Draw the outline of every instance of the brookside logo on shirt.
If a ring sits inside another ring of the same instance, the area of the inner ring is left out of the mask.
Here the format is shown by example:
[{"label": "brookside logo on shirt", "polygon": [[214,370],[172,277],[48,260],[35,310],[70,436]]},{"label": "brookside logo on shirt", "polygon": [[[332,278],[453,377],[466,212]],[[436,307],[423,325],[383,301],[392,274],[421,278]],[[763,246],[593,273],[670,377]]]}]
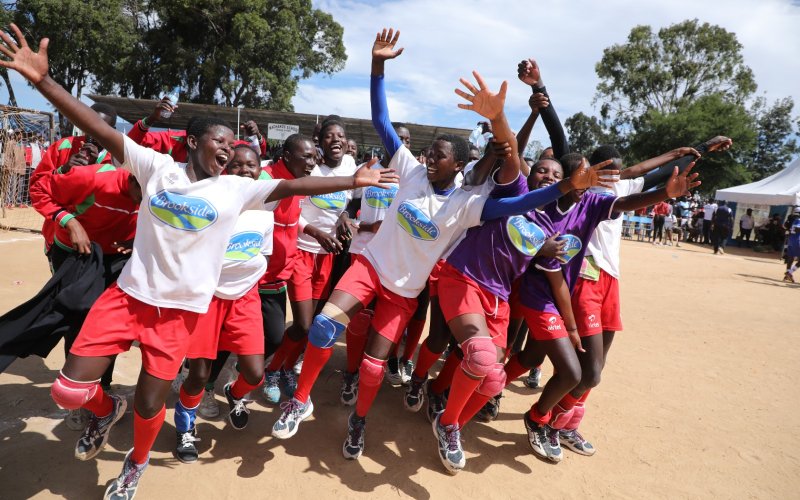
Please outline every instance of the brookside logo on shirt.
[{"label": "brookside logo on shirt", "polygon": [[432,241],[437,239],[440,233],[438,227],[418,208],[408,202],[402,202],[398,208],[397,213],[397,221],[400,226],[414,238],[427,241]]},{"label": "brookside logo on shirt", "polygon": [[149,201],[150,212],[158,219],[175,228],[190,231],[201,231],[214,223],[218,217],[218,213],[214,206],[204,198],[178,194],[164,190],[152,196]]},{"label": "brookside logo on shirt", "polygon": [[390,188],[384,189],[373,187],[369,187],[364,190],[364,197],[368,206],[380,209],[387,209],[390,205],[396,195],[398,189],[395,185]]},{"label": "brookside logo on shirt", "polygon": [[247,261],[257,256],[260,252],[263,242],[263,234],[253,231],[247,231],[233,235],[228,244],[225,254],[225,259],[233,261]]},{"label": "brookside logo on shirt", "polygon": [[325,210],[340,210],[345,208],[347,195],[345,191],[341,191],[339,192],[331,193],[327,194],[310,196],[309,201],[318,208]]},{"label": "brookside logo on shirt", "polygon": [[559,237],[558,240],[567,242],[564,248],[565,253],[567,254],[559,258],[560,261],[565,264],[569,262],[572,258],[580,252],[582,248],[582,243],[580,239],[576,236],[570,234],[566,234]]},{"label": "brookside logo on shirt", "polygon": [[535,256],[546,240],[546,236],[543,230],[539,226],[522,216],[513,216],[508,219],[506,227],[508,235],[514,247],[522,253],[529,256]]}]

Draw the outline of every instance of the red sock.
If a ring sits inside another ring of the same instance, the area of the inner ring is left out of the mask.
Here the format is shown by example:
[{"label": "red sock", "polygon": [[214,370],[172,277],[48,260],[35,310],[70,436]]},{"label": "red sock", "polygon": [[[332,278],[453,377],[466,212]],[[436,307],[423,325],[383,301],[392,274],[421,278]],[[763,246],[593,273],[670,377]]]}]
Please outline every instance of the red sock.
[{"label": "red sock", "polygon": [[542,425],[547,424],[550,420],[552,416],[552,411],[547,411],[544,415],[540,412],[537,406],[538,403],[533,405],[528,413],[530,419]]},{"label": "red sock", "polygon": [[457,369],[453,376],[449,395],[444,412],[440,418],[441,425],[451,425],[457,423],[459,417],[468,401],[481,383],[482,379],[475,379],[468,376],[463,369]]},{"label": "red sock", "polygon": [[431,388],[435,394],[442,394],[450,387],[454,375],[459,368],[461,361],[452,351],[447,358],[442,369],[435,380],[431,383]]},{"label": "red sock", "polygon": [[232,396],[236,399],[241,399],[245,396],[251,391],[255,389],[260,386],[264,379],[263,375],[259,382],[254,385],[247,382],[243,375],[240,373],[235,381],[231,387],[230,391]]},{"label": "red sock", "polygon": [[113,409],[113,402],[98,383],[95,393],[82,407],[92,412],[96,417],[104,417],[110,415]]},{"label": "red sock", "polygon": [[407,334],[406,341],[402,357],[401,358],[403,362],[413,359],[414,354],[419,342],[426,323],[425,319],[421,320],[417,320],[412,318],[409,322],[407,328]]},{"label": "red sock", "polygon": [[358,397],[356,405],[356,414],[360,417],[365,417],[371,407],[380,387],[384,374],[384,369],[387,365],[387,361],[377,359],[365,354],[359,369],[359,388]]},{"label": "red sock", "polygon": [[292,370],[297,361],[306,348],[308,337],[306,335],[293,346],[293,349],[288,352],[287,357],[284,363],[284,368],[288,370]]},{"label": "red sock", "polygon": [[137,464],[142,464],[146,462],[157,435],[165,419],[166,407],[164,406],[156,415],[149,419],[145,419],[139,415],[138,411],[134,410],[134,445],[130,457],[133,462]]},{"label": "red sock", "polygon": [[491,397],[475,392],[474,392],[467,401],[458,417],[459,428],[463,429],[466,424],[481,410]]},{"label": "red sock", "polygon": [[435,353],[431,351],[426,343],[422,343],[419,353],[414,373],[418,378],[423,379],[427,377],[430,369],[439,358],[442,353]]},{"label": "red sock", "polygon": [[204,394],[204,392],[202,389],[197,395],[191,395],[186,392],[183,385],[181,385],[179,393],[179,399],[181,404],[184,408],[189,410],[196,409],[200,404]]},{"label": "red sock", "polygon": [[520,363],[518,354],[515,354],[510,358],[506,364],[504,369],[506,373],[506,386],[507,386],[522,375],[530,370],[530,368],[524,366]]},{"label": "red sock", "polygon": [[578,399],[577,402],[581,403],[585,403],[591,391],[591,389],[587,389]]},{"label": "red sock", "polygon": [[581,398],[575,398],[572,394],[568,393],[559,401],[558,405],[564,410],[571,410],[580,399]]},{"label": "red sock", "polygon": [[323,348],[317,347],[309,343],[307,346],[302,370],[297,382],[297,388],[293,397],[303,403],[307,402],[309,398],[310,392],[322,369],[332,355],[333,348]]},{"label": "red sock", "polygon": [[290,352],[296,348],[297,344],[301,344],[301,342],[292,340],[289,335],[285,334],[280,345],[274,355],[269,365],[267,366],[266,371],[274,372],[279,370],[283,365]]},{"label": "red sock", "polygon": [[348,373],[355,373],[358,369],[364,354],[364,350],[368,337],[368,329],[370,325],[372,317],[371,311],[367,312],[368,310],[362,308],[354,317],[347,326],[346,331],[347,365],[346,369]]}]

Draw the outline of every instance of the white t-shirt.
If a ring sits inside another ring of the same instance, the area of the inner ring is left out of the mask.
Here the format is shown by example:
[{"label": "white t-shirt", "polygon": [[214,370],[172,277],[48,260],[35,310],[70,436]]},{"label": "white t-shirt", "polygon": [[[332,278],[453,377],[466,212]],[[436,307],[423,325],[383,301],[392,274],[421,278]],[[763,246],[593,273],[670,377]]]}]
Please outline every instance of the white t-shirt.
[{"label": "white t-shirt", "polygon": [[480,224],[484,204],[495,184],[491,179],[480,186],[457,187],[448,195],[437,195],[427,176],[427,171],[405,147],[400,147],[388,166],[395,169],[399,177],[399,188],[380,228],[362,253],[376,270],[384,287],[401,296],[414,299],[421,292],[436,262],[448,253],[464,236],[466,229]]},{"label": "white t-shirt", "polygon": [[714,212],[716,211],[718,207],[716,203],[710,203],[712,204],[707,204],[703,206],[704,212],[704,220],[709,221],[711,221],[713,217]]},{"label": "white t-shirt", "polygon": [[[586,256],[592,256],[595,264],[616,279],[620,279],[620,247],[623,218],[619,217],[601,222],[595,230],[587,246]],[[644,177],[621,180],[613,184],[613,188],[593,187],[589,191],[600,192],[613,192],[616,197],[621,197],[642,192],[644,185]]]},{"label": "white t-shirt", "polygon": [[261,210],[249,210],[244,212],[239,216],[227,246],[215,296],[223,299],[236,300],[244,296],[259,280],[266,271],[268,263],[266,257],[272,254],[273,248],[274,216],[273,212]]},{"label": "white t-shirt", "polygon": [[140,146],[124,135],[125,159],[122,167],[130,170],[142,187],[143,200],[139,211],[132,254],[118,278],[118,286],[127,294],[152,306],[180,309],[204,314],[217,286],[227,245],[240,213],[245,210],[272,210],[278,202],[265,204],[265,200],[280,182],[275,180],[254,181],[248,178],[226,175],[208,178],[194,183],[187,177],[184,164],[178,164],[171,157]]},{"label": "white t-shirt", "polygon": [[[361,189],[361,194],[362,202],[358,221],[364,223],[373,223],[379,221],[383,221],[390,206],[395,198],[398,191],[398,184],[390,184],[388,189],[384,189],[376,187],[369,187]],[[349,252],[352,254],[362,254],[366,246],[375,236],[374,232],[361,231],[354,234],[350,246]],[[376,163],[372,168],[382,168],[380,164]]]},{"label": "white t-shirt", "polygon": [[666,216],[665,215],[664,225],[664,229],[671,229],[675,226],[676,222],[676,217],[674,214],[670,214]]},{"label": "white t-shirt", "polygon": [[[309,196],[301,201],[301,225],[311,225],[329,234],[334,235],[337,220],[354,196],[353,189],[322,195]],[[324,164],[316,166],[309,176],[330,177],[352,177],[357,169],[355,162],[350,155],[344,155],[341,164],[335,168],[331,168]],[[302,250],[317,254],[327,254],[328,252],[321,247],[316,239],[301,232],[298,236],[297,247]]]}]

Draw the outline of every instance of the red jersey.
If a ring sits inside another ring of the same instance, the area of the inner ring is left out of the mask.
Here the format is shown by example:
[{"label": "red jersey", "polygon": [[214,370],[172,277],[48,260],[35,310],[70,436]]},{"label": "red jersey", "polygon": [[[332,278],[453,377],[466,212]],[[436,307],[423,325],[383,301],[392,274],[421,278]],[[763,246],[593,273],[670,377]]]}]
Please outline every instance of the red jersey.
[{"label": "red jersey", "polygon": [[87,166],[73,167],[67,174],[56,174],[48,177],[44,196],[48,201],[61,207],[52,219],[56,227],[54,243],[60,247],[73,252],[72,243],[68,231],[64,226],[73,217],[79,221],[86,231],[91,241],[98,243],[105,254],[116,254],[115,242],[121,242],[133,239],[135,234],[138,206],[128,195],[129,180],[130,172],[116,168],[112,165],[95,164]]},{"label": "red jersey", "polygon": [[[298,224],[301,212],[300,203],[304,196],[293,196],[282,199],[274,211],[273,253],[270,258],[267,270],[259,283],[259,287],[263,290],[266,289],[262,285],[286,280],[291,276],[297,254],[297,248]],[[265,167],[262,172],[267,174],[272,179],[283,179],[290,180],[295,178],[285,165],[284,160],[280,159],[275,163]]]},{"label": "red jersey", "polygon": [[[44,218],[42,229],[42,234],[45,239],[46,250],[52,245],[56,227],[52,217],[63,207],[52,203],[51,197],[44,192],[47,187],[49,177],[58,169],[67,163],[70,157],[79,152],[86,140],[86,136],[70,136],[59,140],[53,144],[45,151],[37,168],[32,172],[29,183],[29,191],[32,205]],[[110,164],[112,159],[105,149],[99,153],[97,164]]]}]

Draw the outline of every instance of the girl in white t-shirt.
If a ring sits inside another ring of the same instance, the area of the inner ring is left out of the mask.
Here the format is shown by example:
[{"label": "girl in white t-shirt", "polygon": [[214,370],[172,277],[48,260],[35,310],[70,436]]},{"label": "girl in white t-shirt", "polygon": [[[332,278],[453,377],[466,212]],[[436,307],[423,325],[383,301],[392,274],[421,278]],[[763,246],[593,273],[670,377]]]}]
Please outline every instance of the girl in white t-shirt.
[{"label": "girl in white t-shirt", "polygon": [[127,404],[123,397],[107,395],[97,383],[113,357],[138,341],[142,355],[142,367],[134,398],[134,447],[125,457],[122,473],[107,488],[105,498],[132,498],[149,460],[149,453],[164,419],[166,395],[179,368],[200,315],[206,311],[217,285],[228,240],[241,211],[265,208],[283,197],[331,192],[397,180],[388,172],[363,169],[352,178],[255,181],[235,176],[219,176],[230,158],[235,138],[230,127],[218,119],[191,119],[187,132],[188,164],[178,164],[170,157],[140,146],[105,123],[95,112],[57,84],[48,74],[47,39],[41,40],[39,52],[33,52],[16,25],[10,25],[16,39],[1,31],[0,66],[18,71],[69,120],[100,143],[136,177],[144,192],[132,254],[116,285],[108,288],[93,306],[59,376],[50,390],[56,403],[67,409],[87,408],[93,415],[74,452],[83,461],[96,456],[107,442],[112,425],[124,415]]}]

